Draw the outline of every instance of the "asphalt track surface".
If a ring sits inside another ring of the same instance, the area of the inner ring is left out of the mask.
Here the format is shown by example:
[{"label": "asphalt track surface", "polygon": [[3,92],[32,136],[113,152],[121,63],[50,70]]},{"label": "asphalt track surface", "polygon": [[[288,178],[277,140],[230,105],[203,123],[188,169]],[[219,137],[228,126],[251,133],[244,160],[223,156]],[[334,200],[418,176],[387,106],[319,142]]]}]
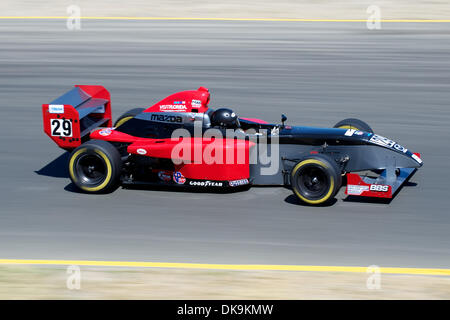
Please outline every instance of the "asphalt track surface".
[{"label": "asphalt track surface", "polygon": [[[180,21],[83,21],[81,31],[68,31],[63,20],[44,21],[0,21],[0,259],[69,259],[214,263],[277,264],[411,267],[450,268],[449,158],[450,118],[450,24],[407,24],[385,23],[382,30],[368,31],[363,23],[327,23]],[[393,138],[413,151],[422,153],[424,165],[391,203],[346,201],[342,189],[333,205],[325,207],[302,206],[286,188],[254,188],[246,192],[221,194],[120,189],[109,195],[89,195],[77,193],[67,177],[64,154],[42,131],[41,104],[49,102],[70,88],[74,84],[102,84],[111,91],[114,118],[131,108],[150,105],[173,92],[205,86],[212,91],[212,106],[231,106],[240,116],[257,117],[274,122],[279,121],[281,113],[288,114],[288,124],[330,126],[343,118],[358,117],[370,123],[377,133]]]}]

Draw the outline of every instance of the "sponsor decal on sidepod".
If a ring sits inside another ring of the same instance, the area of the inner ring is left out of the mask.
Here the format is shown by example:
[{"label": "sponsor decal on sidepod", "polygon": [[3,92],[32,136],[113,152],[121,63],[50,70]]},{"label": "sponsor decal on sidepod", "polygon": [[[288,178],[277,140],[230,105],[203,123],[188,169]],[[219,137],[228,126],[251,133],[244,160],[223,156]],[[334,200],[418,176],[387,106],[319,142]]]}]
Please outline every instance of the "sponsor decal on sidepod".
[{"label": "sponsor decal on sidepod", "polygon": [[99,133],[101,136],[109,136],[111,134],[112,130],[111,128],[107,128],[100,130]]},{"label": "sponsor decal on sidepod", "polygon": [[186,181],[186,179],[181,172],[174,172],[173,176],[173,180],[178,184],[184,184]]},{"label": "sponsor decal on sidepod", "polygon": [[245,185],[249,184],[249,180],[247,179],[239,179],[241,180],[237,180],[229,181],[229,186],[234,187]]},{"label": "sponsor decal on sidepod", "polygon": [[159,179],[165,182],[168,182],[172,180],[172,172],[168,171],[159,171],[158,174]]},{"label": "sponsor decal on sidepod", "polygon": [[209,181],[191,181],[188,183],[192,186],[210,187],[221,187],[223,186],[223,182],[217,182],[211,181],[207,180]]}]

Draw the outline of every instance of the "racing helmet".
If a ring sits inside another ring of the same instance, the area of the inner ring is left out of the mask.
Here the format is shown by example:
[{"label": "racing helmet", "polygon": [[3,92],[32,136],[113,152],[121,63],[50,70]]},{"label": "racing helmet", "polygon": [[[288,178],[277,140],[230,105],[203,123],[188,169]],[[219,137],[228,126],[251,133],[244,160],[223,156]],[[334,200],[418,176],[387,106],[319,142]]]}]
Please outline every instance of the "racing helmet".
[{"label": "racing helmet", "polygon": [[233,110],[226,108],[219,108],[213,112],[210,118],[211,122],[211,125],[215,127],[232,128],[240,128],[240,125],[238,117],[234,112]]}]

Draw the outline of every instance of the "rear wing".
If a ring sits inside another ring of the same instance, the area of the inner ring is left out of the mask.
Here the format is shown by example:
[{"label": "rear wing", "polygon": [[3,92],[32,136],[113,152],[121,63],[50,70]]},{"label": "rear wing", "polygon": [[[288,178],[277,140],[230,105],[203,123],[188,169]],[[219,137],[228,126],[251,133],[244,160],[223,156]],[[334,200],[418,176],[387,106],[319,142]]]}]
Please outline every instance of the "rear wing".
[{"label": "rear wing", "polygon": [[42,108],[44,132],[60,147],[68,150],[76,148],[89,138],[90,131],[98,127],[112,127],[110,93],[102,86],[76,85],[73,89],[48,104],[43,104]]}]

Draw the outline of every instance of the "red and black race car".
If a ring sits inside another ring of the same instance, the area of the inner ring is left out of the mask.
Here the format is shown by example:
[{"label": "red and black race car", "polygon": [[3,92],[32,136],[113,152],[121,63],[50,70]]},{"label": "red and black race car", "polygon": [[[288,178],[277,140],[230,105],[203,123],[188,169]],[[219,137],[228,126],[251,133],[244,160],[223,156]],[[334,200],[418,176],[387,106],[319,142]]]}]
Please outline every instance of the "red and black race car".
[{"label": "red and black race car", "polygon": [[346,195],[385,198],[392,198],[404,183],[423,163],[418,153],[414,153],[392,140],[373,133],[369,125],[359,119],[346,119],[339,122],[332,128],[320,128],[285,125],[286,117],[282,114],[282,124],[273,124],[257,119],[239,118],[233,110],[223,108],[215,109],[209,108],[210,94],[206,88],[176,93],[145,109],[141,108],[129,110],[112,124],[110,94],[104,87],[79,85],[50,103],[42,105],[44,131],[58,146],[71,152],[68,167],[71,180],[80,189],[89,193],[104,193],[113,191],[119,186],[142,184],[204,188],[236,188],[252,185],[267,185],[290,186],[298,198],[305,203],[313,205],[323,204],[332,199],[346,180]]}]

